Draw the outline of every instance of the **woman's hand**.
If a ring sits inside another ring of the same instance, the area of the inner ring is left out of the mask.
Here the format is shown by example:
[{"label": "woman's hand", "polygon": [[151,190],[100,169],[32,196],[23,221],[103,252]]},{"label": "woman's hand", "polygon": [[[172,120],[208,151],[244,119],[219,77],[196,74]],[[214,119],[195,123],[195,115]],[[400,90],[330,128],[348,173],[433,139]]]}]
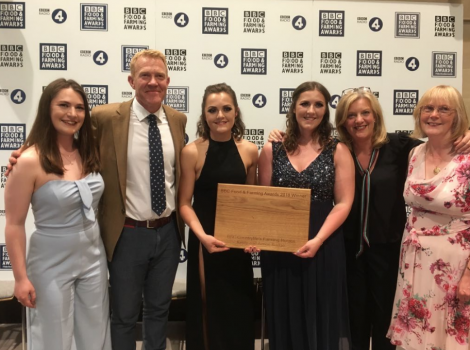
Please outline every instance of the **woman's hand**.
[{"label": "woman's hand", "polygon": [[464,272],[458,284],[457,289],[457,296],[460,302],[463,303],[468,303],[470,300],[470,270],[466,267]]},{"label": "woman's hand", "polygon": [[205,236],[200,238],[201,243],[202,243],[209,253],[216,253],[225,251],[229,250],[229,248],[225,246],[225,243],[216,239],[215,237],[206,234]]},{"label": "woman's hand", "polygon": [[316,237],[314,237],[314,238],[310,240],[296,252],[294,254],[299,257],[304,258],[313,258],[323,243],[320,238]]},{"label": "woman's hand", "polygon": [[282,141],[285,134],[285,132],[283,132],[277,129],[275,129],[271,131],[268,137],[268,142],[280,142]]},{"label": "woman's hand", "polygon": [[22,305],[31,308],[36,308],[36,293],[34,287],[28,278],[26,278],[20,281],[15,281],[15,288],[14,295]]}]

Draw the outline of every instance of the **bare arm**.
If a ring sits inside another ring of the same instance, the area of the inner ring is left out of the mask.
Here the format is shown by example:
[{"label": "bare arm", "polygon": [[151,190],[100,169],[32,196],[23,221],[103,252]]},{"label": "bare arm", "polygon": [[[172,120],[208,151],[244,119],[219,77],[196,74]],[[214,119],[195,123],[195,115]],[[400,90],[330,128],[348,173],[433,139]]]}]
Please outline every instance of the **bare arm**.
[{"label": "bare arm", "polygon": [[258,159],[258,151],[257,146],[252,143],[248,142],[247,143],[247,148],[249,156],[250,162],[250,164],[247,168],[247,173],[246,184],[251,185],[255,185],[258,183],[257,178],[256,169],[257,171]]},{"label": "bare arm", "polygon": [[338,143],[334,157],[335,169],[335,176],[334,195],[335,205],[327,217],[321,228],[315,237],[307,242],[304,246],[300,248],[296,255],[304,258],[313,257],[326,239],[344,223],[350,211],[354,197],[354,164],[350,152],[344,144]]},{"label": "bare arm", "polygon": [[259,185],[264,186],[271,186],[272,170],[272,163],[273,159],[272,150],[272,143],[268,142],[264,146],[259,157],[258,168],[258,177]]},{"label": "bare arm", "polygon": [[203,228],[192,206],[192,200],[196,178],[196,167],[198,155],[197,149],[194,143],[183,148],[180,161],[181,163],[181,175],[179,187],[179,205],[180,213],[182,218],[195,234],[200,241],[210,253],[219,252],[228,250],[224,243],[205,233]]},{"label": "bare arm", "polygon": [[15,280],[15,296],[23,305],[31,308],[35,307],[36,296],[35,290],[26,273],[26,245],[25,222],[31,199],[33,193],[39,165],[38,159],[25,154],[17,163],[11,172],[5,187],[5,207],[6,219],[5,234],[6,244],[12,267]]}]

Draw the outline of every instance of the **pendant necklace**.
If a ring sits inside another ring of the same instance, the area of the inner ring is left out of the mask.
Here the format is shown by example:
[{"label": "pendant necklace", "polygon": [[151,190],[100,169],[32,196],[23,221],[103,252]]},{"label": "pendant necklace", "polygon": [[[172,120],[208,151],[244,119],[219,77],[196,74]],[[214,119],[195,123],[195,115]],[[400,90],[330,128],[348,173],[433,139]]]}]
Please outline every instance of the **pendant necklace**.
[{"label": "pendant necklace", "polygon": [[[440,164],[442,163],[442,159],[435,167],[433,170],[434,175],[440,174],[438,173],[441,171]],[[428,149],[426,144],[426,149],[425,153],[427,153]],[[433,158],[434,160],[434,157]]]},{"label": "pendant necklace", "polygon": [[68,161],[68,165],[74,165],[74,161],[76,160],[76,151],[78,150],[74,150],[73,152],[67,154],[65,153],[60,152],[60,154],[62,155],[63,161],[64,159]]}]

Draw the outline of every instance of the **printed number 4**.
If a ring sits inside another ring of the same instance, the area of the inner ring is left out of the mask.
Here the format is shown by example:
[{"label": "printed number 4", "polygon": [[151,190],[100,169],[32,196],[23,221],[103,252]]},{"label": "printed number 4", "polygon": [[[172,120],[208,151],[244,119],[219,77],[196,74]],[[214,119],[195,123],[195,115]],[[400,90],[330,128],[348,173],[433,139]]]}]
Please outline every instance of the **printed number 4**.
[{"label": "printed number 4", "polygon": [[20,103],[24,100],[23,99],[22,92],[20,91],[18,91],[13,98],[16,101]]},{"label": "printed number 4", "polygon": [[62,22],[64,19],[63,15],[63,11],[59,11],[54,18],[54,19],[60,21],[58,22]]},{"label": "printed number 4", "polygon": [[264,101],[263,96],[260,96],[256,99],[255,104],[257,104],[258,106],[262,106],[264,105]]},{"label": "printed number 4", "polygon": [[23,94],[22,96],[21,91],[18,91],[15,96],[16,97],[13,97],[14,100],[20,102],[20,104],[22,100],[23,102]]},{"label": "printed number 4", "polygon": [[413,59],[408,63],[408,67],[412,69],[416,69],[416,61],[417,60]]},{"label": "printed number 4", "polygon": [[302,19],[302,17],[299,17],[296,22],[295,25],[296,27],[301,28],[304,26]]},{"label": "printed number 4", "polygon": [[226,63],[225,60],[225,56],[222,55],[217,61],[217,63],[218,65],[223,67],[223,65],[224,67]]},{"label": "printed number 4", "polygon": [[376,19],[372,24],[371,26],[375,29],[377,30],[381,28],[380,22],[379,19]]},{"label": "printed number 4", "polygon": [[100,63],[101,63],[101,64],[105,62],[107,60],[104,57],[103,52],[102,51],[96,58],[95,60]]},{"label": "printed number 4", "polygon": [[186,23],[185,19],[185,15],[183,13],[182,16],[181,14],[177,20],[177,23],[181,24],[183,27]]}]

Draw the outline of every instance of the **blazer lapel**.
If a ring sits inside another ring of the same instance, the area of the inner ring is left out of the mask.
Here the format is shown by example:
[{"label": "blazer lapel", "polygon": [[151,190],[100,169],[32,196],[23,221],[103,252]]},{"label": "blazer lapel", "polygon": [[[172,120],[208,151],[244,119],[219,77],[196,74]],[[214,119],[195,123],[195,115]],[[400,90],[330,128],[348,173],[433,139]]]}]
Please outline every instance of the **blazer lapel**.
[{"label": "blazer lapel", "polygon": [[133,100],[131,100],[121,104],[113,121],[113,134],[116,157],[118,175],[121,191],[123,204],[125,207],[126,197],[127,166],[128,139],[130,116],[130,109]]},{"label": "blazer lapel", "polygon": [[[177,132],[178,128],[178,122],[173,116],[173,112],[169,108],[165,108],[165,105],[163,105],[163,108],[167,117],[168,122],[173,141],[174,147],[176,154],[176,164],[174,165],[179,165],[179,152],[178,152],[181,148],[180,144],[179,144],[181,141],[181,137],[178,137],[178,134],[174,134]],[[178,169],[178,166],[175,167]]]}]

